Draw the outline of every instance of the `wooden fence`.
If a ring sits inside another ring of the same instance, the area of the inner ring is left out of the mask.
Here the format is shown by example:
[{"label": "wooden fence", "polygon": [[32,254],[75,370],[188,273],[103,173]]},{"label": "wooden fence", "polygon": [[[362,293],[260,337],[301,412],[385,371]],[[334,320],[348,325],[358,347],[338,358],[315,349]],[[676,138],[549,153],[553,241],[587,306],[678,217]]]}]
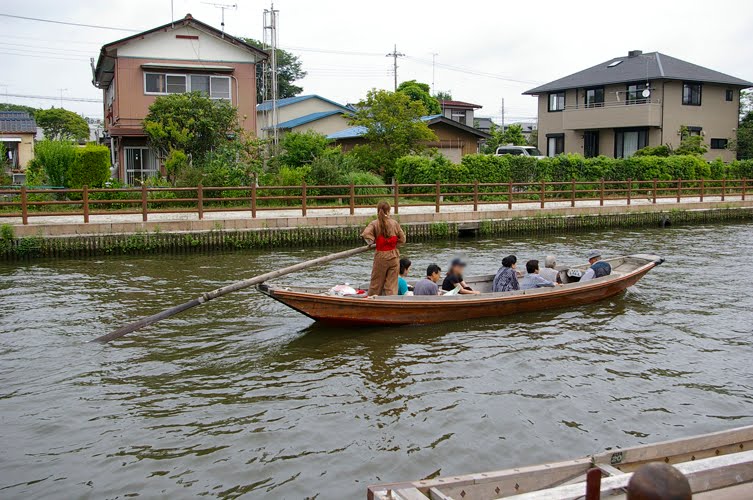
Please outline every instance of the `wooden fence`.
[{"label": "wooden fence", "polygon": [[432,206],[438,214],[443,206],[466,205],[478,212],[479,206],[490,204],[506,206],[511,210],[515,204],[534,204],[544,209],[547,203],[569,203],[573,208],[577,201],[598,201],[601,207],[608,201],[624,202],[628,205],[640,199],[653,204],[665,198],[678,202],[690,198],[701,201],[712,196],[723,201],[730,198],[745,200],[748,179],[694,180],[672,180],[653,180],[541,182],[402,184],[369,185],[287,186],[198,187],[93,189],[37,189],[24,187],[0,189],[0,217],[20,217],[25,225],[31,217],[68,215],[83,217],[84,223],[88,223],[92,215],[141,214],[143,221],[147,221],[150,214],[167,213],[195,213],[201,220],[206,212],[248,211],[253,219],[262,210],[297,210],[305,217],[311,211],[320,209],[347,208],[352,216],[357,208],[373,207],[378,199],[390,200],[396,215],[402,206]]}]

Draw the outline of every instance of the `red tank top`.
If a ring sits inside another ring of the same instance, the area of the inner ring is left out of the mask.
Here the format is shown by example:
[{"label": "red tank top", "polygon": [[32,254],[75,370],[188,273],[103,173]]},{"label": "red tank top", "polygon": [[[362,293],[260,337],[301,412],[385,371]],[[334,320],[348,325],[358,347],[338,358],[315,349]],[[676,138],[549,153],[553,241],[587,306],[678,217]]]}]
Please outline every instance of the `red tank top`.
[{"label": "red tank top", "polygon": [[380,235],[376,239],[376,251],[388,251],[395,250],[397,246],[398,236],[393,236],[386,238]]}]

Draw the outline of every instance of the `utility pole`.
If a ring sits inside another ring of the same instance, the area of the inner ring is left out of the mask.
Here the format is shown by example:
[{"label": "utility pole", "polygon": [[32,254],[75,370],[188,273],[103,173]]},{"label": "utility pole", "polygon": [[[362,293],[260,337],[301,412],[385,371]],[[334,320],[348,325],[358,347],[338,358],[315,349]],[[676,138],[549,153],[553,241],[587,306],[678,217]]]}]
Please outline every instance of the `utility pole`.
[{"label": "utility pole", "polygon": [[440,55],[437,53],[432,53],[432,81],[431,88],[432,96],[436,95],[435,90],[435,60],[437,55]]},{"label": "utility pole", "polygon": [[501,100],[501,120],[502,130],[504,133],[505,123],[505,101],[503,97]]},{"label": "utility pole", "polygon": [[396,92],[398,86],[397,81],[397,67],[398,69],[397,60],[398,57],[404,57],[405,54],[397,52],[396,44],[395,43],[392,53],[388,53],[385,57],[392,57],[393,59],[394,84],[394,89]]},{"label": "utility pole", "polygon": [[213,6],[217,8],[221,9],[221,26],[222,36],[224,39],[225,27],[225,9],[232,9],[237,10],[237,4],[223,4],[208,2],[202,2],[202,3]]},{"label": "utility pole", "polygon": [[69,90],[66,88],[58,88],[60,89],[56,89],[60,92],[60,107],[63,108],[63,92]]},{"label": "utility pole", "polygon": [[278,129],[279,124],[277,111],[278,89],[277,60],[276,50],[278,46],[277,21],[279,10],[275,10],[273,1],[269,9],[264,9],[264,47],[269,49],[270,53],[270,77],[271,105],[271,115],[272,121],[271,126],[273,133],[273,143],[276,148],[279,140]]}]

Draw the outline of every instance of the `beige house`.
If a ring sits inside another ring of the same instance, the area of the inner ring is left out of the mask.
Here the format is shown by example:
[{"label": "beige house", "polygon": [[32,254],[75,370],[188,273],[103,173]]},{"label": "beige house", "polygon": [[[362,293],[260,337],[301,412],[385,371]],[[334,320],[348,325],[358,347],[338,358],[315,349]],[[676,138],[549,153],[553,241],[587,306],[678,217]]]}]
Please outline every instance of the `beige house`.
[{"label": "beige house", "polygon": [[24,170],[29,162],[34,156],[34,139],[37,132],[36,124],[34,119],[28,112],[20,111],[0,111],[0,141],[3,145],[5,150],[5,161],[9,168],[10,172],[19,172]]},{"label": "beige house", "polygon": [[[305,132],[309,130],[326,135],[330,134],[348,127],[348,115],[353,112],[353,109],[317,95],[303,95],[276,100],[278,134],[290,132]],[[257,136],[262,137],[269,137],[273,131],[273,101],[265,101],[257,106]]]},{"label": "beige house", "polygon": [[93,84],[103,92],[105,122],[104,128],[111,147],[116,176],[130,185],[148,177],[158,175],[161,161],[148,146],[142,124],[150,106],[158,96],[195,91],[203,92],[211,98],[227,100],[237,108],[241,126],[251,132],[256,132],[256,64],[265,59],[267,54],[243,41],[195,19],[189,14],[185,18],[104,45],[93,68]]},{"label": "beige house", "polygon": [[457,122],[470,127],[474,127],[474,116],[475,110],[483,108],[481,105],[461,101],[451,100],[439,100],[443,116]]},{"label": "beige house", "polygon": [[736,134],[741,89],[753,86],[750,82],[656,52],[646,54],[634,49],[625,57],[619,57],[530,90],[523,94],[538,96],[538,148],[549,156],[565,153],[577,153],[587,156],[629,157],[640,148],[667,144],[676,148],[681,142],[680,129],[687,126],[688,133],[702,136],[709,150],[705,157],[710,160],[719,157],[727,161],[733,160],[736,154],[726,147]]}]

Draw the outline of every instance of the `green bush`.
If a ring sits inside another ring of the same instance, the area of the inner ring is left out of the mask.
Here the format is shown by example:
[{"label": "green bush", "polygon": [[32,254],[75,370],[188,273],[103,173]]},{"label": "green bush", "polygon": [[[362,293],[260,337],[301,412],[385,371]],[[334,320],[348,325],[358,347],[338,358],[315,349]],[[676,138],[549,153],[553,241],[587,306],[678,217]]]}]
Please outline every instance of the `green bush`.
[{"label": "green bush", "polygon": [[280,142],[282,152],[279,157],[281,164],[290,167],[298,167],[311,164],[314,160],[324,155],[331,141],[323,134],[311,130],[304,132],[292,132],[285,134]]},{"label": "green bush", "polygon": [[74,188],[80,188],[85,185],[91,187],[100,187],[106,183],[110,177],[110,150],[105,146],[89,144],[83,147],[75,149],[75,153],[76,161],[71,165],[66,186]]},{"label": "green bush", "polygon": [[744,179],[753,179],[753,158],[748,160],[736,160],[730,163],[728,166],[729,177]]},{"label": "green bush", "polygon": [[[383,187],[356,187],[354,191],[356,195],[373,195],[373,197],[365,198],[356,198],[356,205],[375,205],[390,194],[390,189]],[[376,186],[385,184],[382,178],[369,172],[359,171],[351,171],[345,175],[345,183],[349,184],[353,184],[357,186]]]},{"label": "green bush", "polygon": [[45,181],[51,185],[60,187],[69,185],[69,177],[71,169],[76,161],[76,148],[71,142],[43,140],[44,141],[37,142],[34,148],[35,159],[43,169],[45,174]]},{"label": "green bush", "polygon": [[671,148],[667,145],[660,145],[658,146],[648,146],[641,149],[635,152],[633,156],[653,156],[666,157],[671,156],[673,152]]}]

